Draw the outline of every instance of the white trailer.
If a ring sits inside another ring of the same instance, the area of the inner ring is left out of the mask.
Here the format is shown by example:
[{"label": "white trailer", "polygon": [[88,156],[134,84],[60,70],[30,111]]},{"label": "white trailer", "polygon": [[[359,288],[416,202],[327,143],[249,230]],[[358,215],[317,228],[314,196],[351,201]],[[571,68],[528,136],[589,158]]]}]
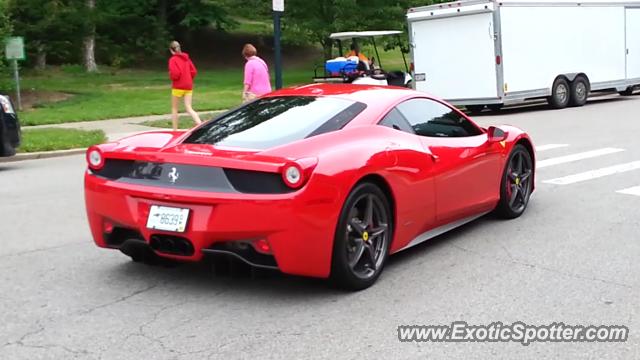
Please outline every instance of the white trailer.
[{"label": "white trailer", "polygon": [[492,109],[533,99],[546,99],[553,108],[584,105],[590,92],[616,91],[623,95],[631,95],[635,89],[640,88],[640,1],[501,0],[497,1],[472,0],[446,3],[410,9],[407,14],[413,66],[414,87],[441,97],[456,105],[463,105],[472,111],[480,111],[486,106]]}]

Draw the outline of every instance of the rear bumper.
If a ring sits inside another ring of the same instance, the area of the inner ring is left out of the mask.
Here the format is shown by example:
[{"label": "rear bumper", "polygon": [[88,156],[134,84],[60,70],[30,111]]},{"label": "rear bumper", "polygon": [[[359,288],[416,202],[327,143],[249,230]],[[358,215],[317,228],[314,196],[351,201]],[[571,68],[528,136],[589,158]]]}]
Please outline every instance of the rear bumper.
[{"label": "rear bumper", "polygon": [[[87,171],[85,175],[85,198],[88,220],[95,243],[102,248],[119,248],[117,244],[110,243],[105,224],[109,223],[118,228],[128,229],[140,235],[141,239],[150,245],[153,239],[159,235],[178,236],[189,241],[193,248],[192,254],[187,256],[155,251],[158,256],[185,261],[200,261],[206,253],[222,249],[224,245],[263,239],[268,242],[277,268],[284,273],[325,278],[329,275],[334,234],[341,205],[339,192],[334,188],[311,181],[301,190],[286,194],[258,194],[216,193],[145,186],[115,182],[94,175]],[[146,228],[147,219],[151,205],[158,205],[187,208],[191,210],[185,233],[170,233]]]},{"label": "rear bumper", "polygon": [[0,106],[0,156],[10,156],[14,155],[21,142],[21,134],[20,125],[16,114],[5,114]]}]

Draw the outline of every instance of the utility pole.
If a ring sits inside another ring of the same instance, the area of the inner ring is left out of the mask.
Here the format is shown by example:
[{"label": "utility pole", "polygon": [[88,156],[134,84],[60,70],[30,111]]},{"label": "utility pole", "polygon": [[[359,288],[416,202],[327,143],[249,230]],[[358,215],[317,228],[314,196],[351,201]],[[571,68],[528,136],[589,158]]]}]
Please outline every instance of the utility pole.
[{"label": "utility pole", "polygon": [[16,59],[12,60],[14,73],[14,78],[16,86],[16,99],[18,107],[18,110],[22,111],[22,103],[21,96],[20,81],[19,72],[18,61],[19,60]]},{"label": "utility pole", "polygon": [[24,39],[21,37],[11,37],[6,40],[5,49],[5,58],[11,62],[13,66],[14,78],[16,85],[16,99],[18,107],[18,110],[22,110],[22,106],[20,86],[19,66],[18,61],[21,60],[25,60]]},{"label": "utility pole", "polygon": [[281,89],[283,85],[282,82],[282,70],[281,47],[281,24],[280,20],[282,15],[284,11],[284,0],[273,0],[273,13],[274,35],[274,45],[275,75],[275,85],[276,89]]}]

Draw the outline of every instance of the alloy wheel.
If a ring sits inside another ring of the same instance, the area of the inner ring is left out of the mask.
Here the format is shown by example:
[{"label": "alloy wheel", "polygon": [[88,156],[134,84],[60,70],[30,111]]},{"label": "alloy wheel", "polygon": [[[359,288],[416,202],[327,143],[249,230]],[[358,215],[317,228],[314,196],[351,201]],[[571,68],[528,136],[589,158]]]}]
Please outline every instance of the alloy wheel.
[{"label": "alloy wheel", "polygon": [[558,100],[559,103],[563,104],[567,102],[569,93],[568,88],[563,84],[559,84],[556,91],[556,96]]},{"label": "alloy wheel", "polygon": [[508,200],[508,205],[513,212],[518,213],[522,212],[527,205],[531,191],[531,176],[533,172],[531,159],[530,159],[523,150],[514,154],[510,161],[507,172],[506,189]]},{"label": "alloy wheel", "polygon": [[382,200],[376,194],[366,193],[357,198],[349,212],[349,219],[346,228],[346,252],[348,265],[352,273],[359,278],[364,279],[370,278],[376,274],[377,270],[381,267],[387,252],[389,240],[389,220],[385,205]]}]

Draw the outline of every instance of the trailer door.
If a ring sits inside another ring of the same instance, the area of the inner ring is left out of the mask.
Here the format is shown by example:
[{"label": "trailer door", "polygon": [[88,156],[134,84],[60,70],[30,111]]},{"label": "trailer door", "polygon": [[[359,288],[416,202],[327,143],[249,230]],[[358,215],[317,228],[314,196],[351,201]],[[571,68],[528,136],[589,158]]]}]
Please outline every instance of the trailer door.
[{"label": "trailer door", "polygon": [[626,69],[627,79],[640,78],[640,8],[626,8],[626,38],[627,60]]},{"label": "trailer door", "polygon": [[[495,55],[493,16],[491,12],[434,19],[417,20],[411,24],[413,48],[413,56],[416,79],[416,89],[449,100],[498,98]],[[424,73],[424,81],[419,75]]]}]

